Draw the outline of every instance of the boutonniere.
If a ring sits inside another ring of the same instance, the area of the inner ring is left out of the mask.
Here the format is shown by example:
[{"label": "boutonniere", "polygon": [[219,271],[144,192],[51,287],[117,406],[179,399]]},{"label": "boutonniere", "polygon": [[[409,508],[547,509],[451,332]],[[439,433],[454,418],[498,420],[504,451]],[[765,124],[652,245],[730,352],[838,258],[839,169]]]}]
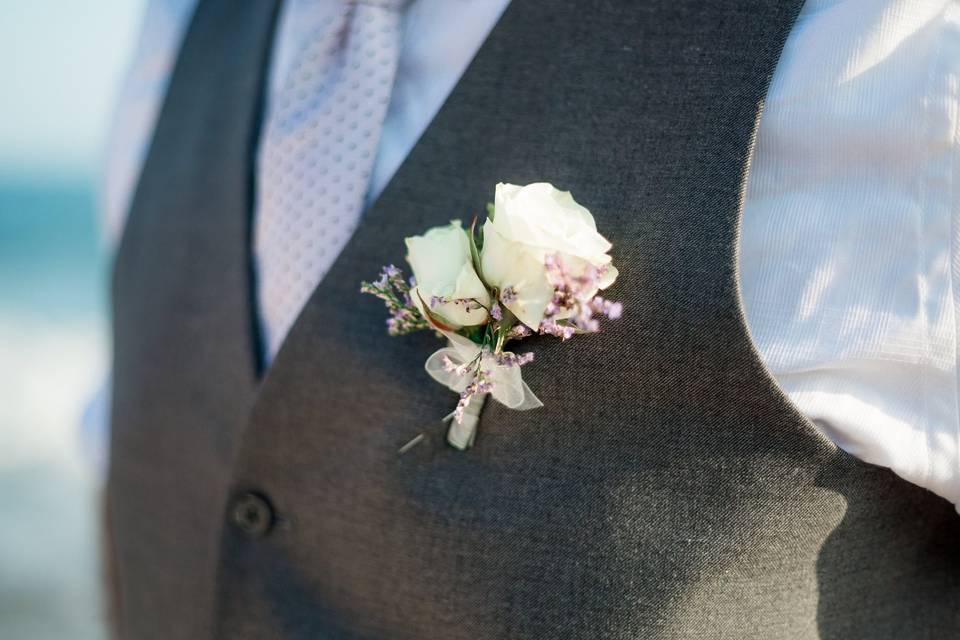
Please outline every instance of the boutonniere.
[{"label": "boutonniere", "polygon": [[593,216],[569,194],[545,182],[522,186],[497,184],[494,204],[487,205],[487,219],[480,228],[476,219],[467,230],[458,220],[406,239],[407,257],[414,276],[407,281],[398,267],[386,266],[376,282],[362,282],[361,291],[382,298],[389,312],[387,328],[390,335],[401,335],[419,330],[433,330],[449,342],[426,359],[425,369],[432,378],[460,395],[456,409],[445,419],[452,419],[447,442],[461,450],[473,445],[481,407],[488,396],[512,409],[527,410],[544,406],[521,377],[521,368],[533,360],[533,352],[518,353],[512,345],[537,332],[566,340],[580,333],[598,332],[600,316],[616,320],[622,313],[622,304],[604,299],[597,293],[611,285],[618,274],[608,253],[612,245],[597,230]]}]

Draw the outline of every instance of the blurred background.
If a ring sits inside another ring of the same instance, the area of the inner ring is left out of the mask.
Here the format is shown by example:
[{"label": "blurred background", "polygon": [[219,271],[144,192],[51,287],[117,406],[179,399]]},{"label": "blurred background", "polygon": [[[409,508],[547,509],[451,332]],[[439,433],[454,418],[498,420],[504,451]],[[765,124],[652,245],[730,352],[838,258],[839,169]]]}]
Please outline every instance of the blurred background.
[{"label": "blurred background", "polygon": [[105,639],[98,552],[99,494],[103,479],[102,387],[108,364],[107,273],[109,258],[98,227],[98,196],[104,143],[114,101],[133,48],[143,7],[141,0],[0,0],[0,175],[0,638],[14,640]]}]

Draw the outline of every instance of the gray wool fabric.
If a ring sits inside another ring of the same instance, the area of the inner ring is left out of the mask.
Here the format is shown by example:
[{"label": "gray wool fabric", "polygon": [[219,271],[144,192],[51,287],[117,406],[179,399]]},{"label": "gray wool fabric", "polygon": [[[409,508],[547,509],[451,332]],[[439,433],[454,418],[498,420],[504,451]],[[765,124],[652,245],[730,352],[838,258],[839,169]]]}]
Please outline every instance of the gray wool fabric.
[{"label": "gray wool fabric", "polygon": [[[960,518],[946,501],[838,450],[789,404],[752,347],[739,301],[736,252],[743,188],[762,99],[800,2],[656,0],[514,0],[451,96],[305,307],[269,370],[259,371],[250,270],[251,172],[261,89],[276,2],[201,1],[178,62],[114,269],[115,377],[109,507],[120,638],[131,639],[618,639],[659,638],[872,639],[960,637]],[[428,378],[422,362],[439,344],[431,334],[387,337],[382,304],[357,289],[386,263],[403,263],[403,237],[482,210],[497,182],[553,181],[591,209],[622,273],[610,296],[625,302],[625,316],[596,336],[526,341],[537,357],[523,375],[546,407],[519,413],[488,402],[474,448],[462,453],[446,446],[440,418],[452,410],[457,397]],[[272,529],[256,536],[230,519],[236,500],[252,493],[273,509]],[[428,437],[402,456],[396,450],[422,431]]]}]

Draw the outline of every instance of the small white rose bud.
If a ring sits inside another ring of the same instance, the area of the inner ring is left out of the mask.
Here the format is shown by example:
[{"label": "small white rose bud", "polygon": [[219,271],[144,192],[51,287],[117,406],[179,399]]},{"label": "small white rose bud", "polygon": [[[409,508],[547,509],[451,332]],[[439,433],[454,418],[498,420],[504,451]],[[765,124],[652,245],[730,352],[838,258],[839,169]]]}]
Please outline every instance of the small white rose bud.
[{"label": "small white rose bud", "polygon": [[491,302],[490,294],[473,267],[469,238],[458,219],[448,225],[432,228],[422,235],[406,238],[407,258],[417,284],[411,293],[417,306],[427,305],[432,312],[447,322],[452,329],[485,324],[488,320],[488,312]]}]

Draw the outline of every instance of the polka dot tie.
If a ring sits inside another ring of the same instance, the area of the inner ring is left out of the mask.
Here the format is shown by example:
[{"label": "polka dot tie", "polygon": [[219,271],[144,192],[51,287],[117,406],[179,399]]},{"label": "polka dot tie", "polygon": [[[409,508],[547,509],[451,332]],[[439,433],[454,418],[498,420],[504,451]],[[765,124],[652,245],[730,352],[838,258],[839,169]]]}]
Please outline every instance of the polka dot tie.
[{"label": "polka dot tie", "polygon": [[268,107],[258,155],[256,215],[254,225],[253,251],[258,276],[257,297],[265,360],[269,364],[306,301],[336,259],[359,223],[395,76],[400,45],[400,8],[407,0],[368,0],[344,3],[342,9],[319,24],[292,61],[291,71]]}]

